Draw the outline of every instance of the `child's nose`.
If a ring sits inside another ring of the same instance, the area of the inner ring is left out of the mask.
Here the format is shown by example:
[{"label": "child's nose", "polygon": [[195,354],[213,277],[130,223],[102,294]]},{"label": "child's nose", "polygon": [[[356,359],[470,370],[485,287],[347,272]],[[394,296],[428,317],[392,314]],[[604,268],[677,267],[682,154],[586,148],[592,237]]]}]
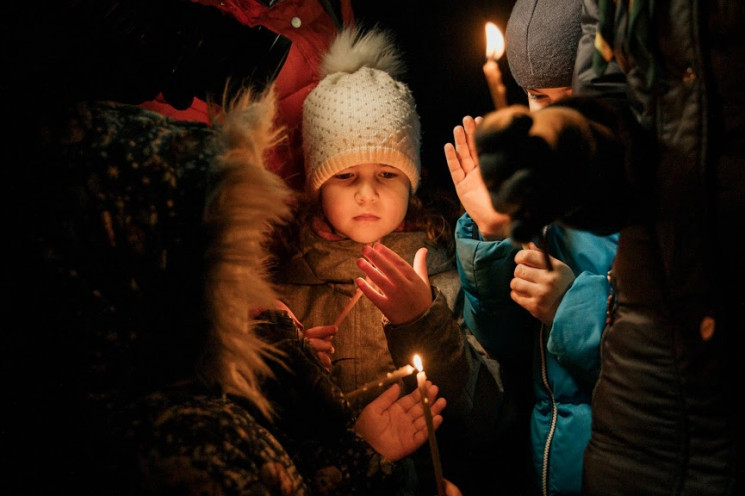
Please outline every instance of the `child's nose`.
[{"label": "child's nose", "polygon": [[362,202],[373,201],[377,199],[377,190],[373,181],[361,181],[355,193],[355,198],[358,202]]}]

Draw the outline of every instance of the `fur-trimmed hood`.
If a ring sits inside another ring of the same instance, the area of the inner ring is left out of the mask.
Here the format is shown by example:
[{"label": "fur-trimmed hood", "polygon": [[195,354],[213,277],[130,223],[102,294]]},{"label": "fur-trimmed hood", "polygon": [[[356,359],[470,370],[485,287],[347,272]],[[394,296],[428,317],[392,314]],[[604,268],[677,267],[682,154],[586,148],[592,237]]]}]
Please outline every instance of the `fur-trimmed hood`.
[{"label": "fur-trimmed hood", "polygon": [[202,379],[212,385],[220,385],[223,391],[247,397],[266,414],[272,411],[260,388],[260,376],[272,375],[265,360],[276,351],[255,335],[253,315],[259,310],[272,307],[276,298],[274,289],[269,281],[266,265],[268,257],[266,241],[276,224],[286,222],[290,213],[289,200],[290,191],[281,178],[266,169],[265,152],[282,138],[282,131],[274,126],[277,105],[274,89],[270,88],[259,96],[248,90],[224,105],[225,112],[218,124],[223,149],[214,162],[215,187],[207,202],[204,219],[210,237],[206,255],[206,304],[211,323],[209,344],[198,371]]}]

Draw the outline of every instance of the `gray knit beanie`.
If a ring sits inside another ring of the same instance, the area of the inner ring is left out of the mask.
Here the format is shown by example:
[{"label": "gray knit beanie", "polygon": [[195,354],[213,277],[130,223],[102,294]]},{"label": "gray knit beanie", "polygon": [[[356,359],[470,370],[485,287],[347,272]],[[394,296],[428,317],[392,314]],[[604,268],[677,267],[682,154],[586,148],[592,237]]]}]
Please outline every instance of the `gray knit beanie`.
[{"label": "gray knit beanie", "polygon": [[524,89],[565,87],[571,85],[578,44],[581,33],[582,0],[516,0],[507,24],[505,38],[507,59],[511,73],[517,83]]},{"label": "gray knit beanie", "polygon": [[302,129],[307,181],[307,188],[313,193],[317,192],[326,180],[345,168],[365,163],[380,163],[400,169],[410,180],[412,192],[417,189],[420,177],[420,123],[413,96],[407,85],[394,79],[403,69],[399,53],[395,50],[390,34],[375,29],[364,34],[356,28],[344,28],[337,37],[322,61],[321,74],[323,78],[304,100]]}]

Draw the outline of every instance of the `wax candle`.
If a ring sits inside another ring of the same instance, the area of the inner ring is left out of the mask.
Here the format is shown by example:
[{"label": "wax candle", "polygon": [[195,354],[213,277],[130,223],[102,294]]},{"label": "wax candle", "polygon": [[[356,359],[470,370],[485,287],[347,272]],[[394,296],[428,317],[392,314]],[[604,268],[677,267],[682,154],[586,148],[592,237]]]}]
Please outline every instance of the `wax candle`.
[{"label": "wax candle", "polygon": [[[362,291],[358,288],[353,296],[334,321],[332,324],[338,327],[359,300],[363,295]],[[380,243],[382,240],[378,240],[371,243],[370,246],[375,246],[376,243]]]},{"label": "wax candle", "polygon": [[406,365],[394,371],[386,373],[384,376],[377,380],[371,381],[345,395],[346,398],[353,407],[358,407],[366,403],[368,398],[371,399],[380,394],[388,387],[401,379],[409,376],[414,373],[416,369],[410,365]]},{"label": "wax candle", "polygon": [[342,310],[338,316],[332,324],[338,327],[352,309],[357,302],[363,295],[362,291],[358,288],[353,296],[347,304]]},{"label": "wax candle", "polygon": [[426,375],[423,369],[422,361],[418,354],[415,354],[413,359],[415,367],[419,371],[417,374],[417,383],[421,396],[421,400],[428,432],[429,445],[432,458],[434,472],[438,494],[438,496],[445,496],[444,482],[436,437],[435,432],[426,385]]},{"label": "wax candle", "polygon": [[482,68],[496,109],[498,109],[506,106],[506,89],[503,83],[500,69],[497,61],[503,55],[505,48],[505,43],[504,38],[500,30],[494,23],[488,22],[485,27],[486,35],[486,61]]}]

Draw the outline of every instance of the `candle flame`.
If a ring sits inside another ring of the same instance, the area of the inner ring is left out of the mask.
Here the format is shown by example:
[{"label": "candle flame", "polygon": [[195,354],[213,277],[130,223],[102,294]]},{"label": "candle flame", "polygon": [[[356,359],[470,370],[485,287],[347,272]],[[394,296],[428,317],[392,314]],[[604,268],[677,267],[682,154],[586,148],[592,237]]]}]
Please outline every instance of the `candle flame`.
[{"label": "candle flame", "polygon": [[505,48],[505,40],[499,28],[493,22],[487,22],[485,26],[486,36],[486,57],[497,60],[504,54]]},{"label": "candle flame", "polygon": [[423,366],[422,361],[419,355],[415,354],[413,358],[414,365],[415,367],[418,371],[422,371],[423,370]]}]

